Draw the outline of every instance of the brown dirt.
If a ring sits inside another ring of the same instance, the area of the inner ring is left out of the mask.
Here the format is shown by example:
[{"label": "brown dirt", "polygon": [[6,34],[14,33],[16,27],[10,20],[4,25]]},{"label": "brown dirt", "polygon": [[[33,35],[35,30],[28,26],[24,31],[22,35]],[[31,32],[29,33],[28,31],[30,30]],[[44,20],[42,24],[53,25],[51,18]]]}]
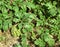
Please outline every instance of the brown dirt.
[{"label": "brown dirt", "polygon": [[0,41],[0,47],[12,47],[14,43],[15,44],[20,42],[16,41],[20,38],[16,37],[12,37],[9,31],[7,32],[2,33],[0,30],[0,36],[3,35],[4,35],[6,39],[2,41]]}]

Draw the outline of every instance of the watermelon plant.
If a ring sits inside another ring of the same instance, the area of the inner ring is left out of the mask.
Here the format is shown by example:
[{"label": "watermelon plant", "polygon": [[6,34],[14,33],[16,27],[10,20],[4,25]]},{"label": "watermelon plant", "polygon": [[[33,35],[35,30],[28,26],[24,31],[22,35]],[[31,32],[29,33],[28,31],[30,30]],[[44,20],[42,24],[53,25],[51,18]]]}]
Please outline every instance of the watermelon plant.
[{"label": "watermelon plant", "polygon": [[[12,37],[19,37],[19,44],[14,44],[14,47],[53,47],[57,46],[55,45],[58,41],[60,44],[60,0],[0,0],[0,29],[2,33],[3,31],[3,33],[8,31],[8,29]],[[0,40],[4,38],[2,37],[0,37]],[[59,43],[58,47],[60,45]]]}]

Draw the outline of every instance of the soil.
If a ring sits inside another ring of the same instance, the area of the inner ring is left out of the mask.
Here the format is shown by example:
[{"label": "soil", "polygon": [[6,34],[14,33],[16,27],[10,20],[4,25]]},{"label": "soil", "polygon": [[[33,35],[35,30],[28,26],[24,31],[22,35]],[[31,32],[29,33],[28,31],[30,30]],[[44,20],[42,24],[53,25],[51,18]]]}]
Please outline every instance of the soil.
[{"label": "soil", "polygon": [[16,37],[12,37],[9,31],[7,32],[2,33],[0,30],[0,36],[5,36],[5,40],[1,41],[0,42],[0,47],[12,47],[13,45],[14,44],[19,43],[18,40],[20,38]]}]

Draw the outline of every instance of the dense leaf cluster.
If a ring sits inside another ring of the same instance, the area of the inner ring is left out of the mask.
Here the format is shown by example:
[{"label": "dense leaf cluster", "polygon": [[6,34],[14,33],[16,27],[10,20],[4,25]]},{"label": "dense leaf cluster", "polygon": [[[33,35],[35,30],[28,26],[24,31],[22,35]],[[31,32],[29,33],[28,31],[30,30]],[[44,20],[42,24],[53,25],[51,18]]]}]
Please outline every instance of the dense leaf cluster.
[{"label": "dense leaf cluster", "polygon": [[21,38],[20,41],[21,39],[20,45],[22,46],[18,46],[18,44],[14,47],[31,47],[29,46],[34,47],[34,46],[37,47],[46,47],[44,46],[48,47],[52,47],[56,44],[54,43],[60,42],[60,1],[58,0],[0,0],[0,30],[5,31],[10,30],[10,31],[12,35],[12,36],[16,37],[20,37]]}]

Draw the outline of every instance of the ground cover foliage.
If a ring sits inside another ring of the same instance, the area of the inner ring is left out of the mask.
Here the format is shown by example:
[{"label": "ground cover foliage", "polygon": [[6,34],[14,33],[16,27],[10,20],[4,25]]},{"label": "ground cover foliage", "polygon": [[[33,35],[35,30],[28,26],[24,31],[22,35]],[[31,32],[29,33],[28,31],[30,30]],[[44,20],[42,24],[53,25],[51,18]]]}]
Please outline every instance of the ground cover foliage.
[{"label": "ground cover foliage", "polygon": [[[3,33],[8,31],[9,30],[12,36],[15,37],[19,37],[19,39],[20,43],[18,44],[14,44],[14,47],[55,47],[53,46],[58,45],[56,47],[60,45],[59,42],[60,44],[60,0],[0,0],[0,29]],[[4,37],[0,36],[0,41],[6,38],[4,38]]]}]

